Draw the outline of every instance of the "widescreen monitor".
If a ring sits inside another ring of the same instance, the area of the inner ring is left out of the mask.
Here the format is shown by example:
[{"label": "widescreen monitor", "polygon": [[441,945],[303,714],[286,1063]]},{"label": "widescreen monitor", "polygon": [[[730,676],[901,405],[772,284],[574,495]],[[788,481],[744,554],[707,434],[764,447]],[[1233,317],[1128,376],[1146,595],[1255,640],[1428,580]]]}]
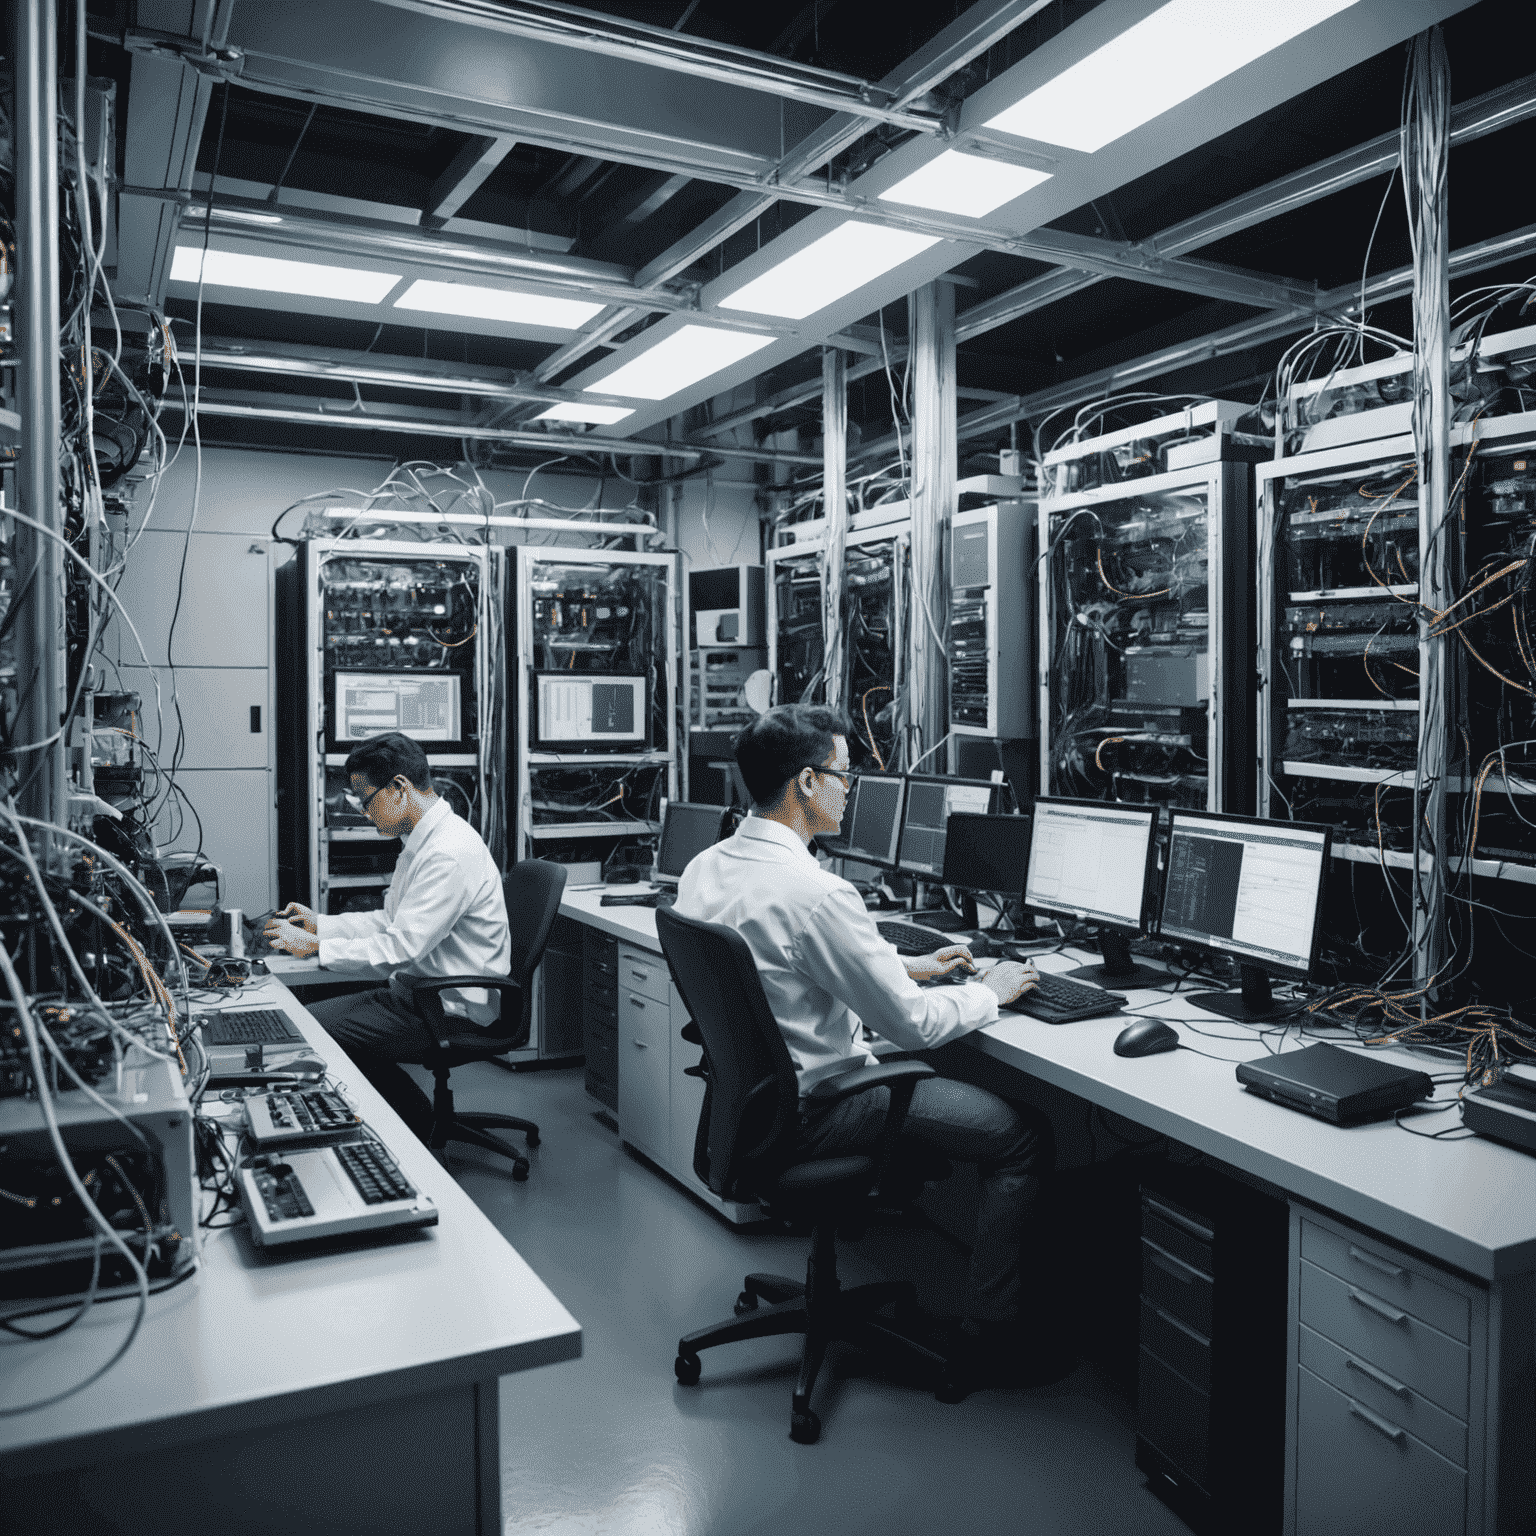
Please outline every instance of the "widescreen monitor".
[{"label": "widescreen monitor", "polygon": [[1263,1018],[1274,1014],[1269,982],[1270,974],[1305,980],[1310,975],[1318,944],[1321,903],[1332,835],[1326,826],[1175,810],[1172,821],[1159,928],[1161,936],[1236,958],[1243,981],[1242,992],[1193,994],[1203,1008],[1237,1019]]},{"label": "widescreen monitor", "polygon": [[640,677],[536,672],[535,746],[558,751],[566,747],[600,745],[628,751],[645,745],[647,734],[646,705],[646,679]]},{"label": "widescreen monitor", "polygon": [[956,813],[986,814],[993,811],[999,786],[987,781],[935,776],[910,775],[907,780],[906,802],[902,820],[897,867],[902,871],[936,883],[940,882],[944,866],[946,832],[949,818]]},{"label": "widescreen monitor", "polygon": [[722,806],[674,801],[663,804],[654,873],[655,884],[674,887],[690,861],[698,854],[719,840],[726,811]]},{"label": "widescreen monitor", "polygon": [[392,671],[336,671],[333,675],[332,739],[338,749],[387,733],[400,733],[430,749],[447,750],[459,746],[463,738],[462,704],[463,676],[454,671],[424,669]]}]

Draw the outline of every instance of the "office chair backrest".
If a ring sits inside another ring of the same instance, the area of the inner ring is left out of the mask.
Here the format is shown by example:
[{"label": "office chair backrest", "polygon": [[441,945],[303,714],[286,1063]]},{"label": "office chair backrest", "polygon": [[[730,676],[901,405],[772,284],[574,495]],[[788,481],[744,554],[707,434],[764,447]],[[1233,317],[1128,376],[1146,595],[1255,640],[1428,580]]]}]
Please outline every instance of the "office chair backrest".
[{"label": "office chair backrest", "polygon": [[751,1196],[754,1180],[789,1163],[797,1131],[798,1083],[789,1052],[765,996],[756,963],[746,942],[731,928],[678,915],[677,911],[660,907],[656,914],[657,932],[675,985],[703,1038],[707,1087],[705,1115],[695,1153],[695,1171],[722,1199]]},{"label": "office chair backrest", "polygon": [[511,954],[510,977],[522,983],[522,1022],[531,1019],[532,999],[531,979],[540,962],[562,899],[567,873],[563,865],[539,859],[526,859],[515,863],[503,878],[503,892],[509,921]]}]

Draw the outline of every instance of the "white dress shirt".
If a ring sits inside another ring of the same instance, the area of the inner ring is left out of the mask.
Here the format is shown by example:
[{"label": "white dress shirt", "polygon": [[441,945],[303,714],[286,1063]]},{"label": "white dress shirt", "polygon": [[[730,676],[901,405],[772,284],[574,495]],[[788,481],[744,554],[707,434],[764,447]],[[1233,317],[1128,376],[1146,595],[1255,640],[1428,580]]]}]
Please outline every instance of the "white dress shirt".
[{"label": "white dress shirt", "polygon": [[861,1024],[905,1050],[927,1049],[997,1020],[996,994],[977,982],[920,989],[909,977],[894,948],[882,939],[854,886],[820,866],[796,833],[779,823],[753,815],[743,821],[734,836],[696,855],[682,874],[675,911],[683,915],[732,927],[745,939],[757,963],[767,1000],[781,1029],[797,1071],[802,1099],[820,1081],[869,1064],[876,1059],[859,1035]]},{"label": "white dress shirt", "polygon": [[[322,967],[379,966],[410,976],[508,975],[511,961],[510,934],[500,874],[479,834],[438,797],[406,837],[381,912],[315,916]],[[478,987],[442,993],[445,1011],[483,1025],[498,1019],[498,996]]]}]

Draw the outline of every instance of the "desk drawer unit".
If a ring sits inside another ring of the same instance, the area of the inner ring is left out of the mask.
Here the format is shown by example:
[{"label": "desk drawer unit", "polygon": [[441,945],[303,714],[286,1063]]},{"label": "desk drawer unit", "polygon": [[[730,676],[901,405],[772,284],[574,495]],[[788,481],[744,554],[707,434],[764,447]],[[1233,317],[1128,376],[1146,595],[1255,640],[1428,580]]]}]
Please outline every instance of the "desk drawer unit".
[{"label": "desk drawer unit", "polygon": [[1488,1497],[1506,1502],[1490,1484],[1500,1471],[1490,1464],[1487,1391],[1489,1292],[1377,1237],[1366,1237],[1322,1216],[1296,1210],[1293,1214],[1291,1361],[1288,1503],[1291,1536],[1332,1536],[1332,1532],[1492,1536],[1504,1530],[1529,1529],[1530,1508],[1500,1522]]},{"label": "desk drawer unit", "polygon": [[618,1043],[619,1097],[620,1136],[659,1164],[670,1160],[670,1055],[671,1013],[669,1002],[662,1002],[625,988],[620,994]]},{"label": "desk drawer unit", "polygon": [[585,1087],[587,1092],[615,1113],[618,1109],[618,944],[612,937],[587,926],[583,933],[583,1045],[585,1056]]},{"label": "desk drawer unit", "polygon": [[670,1000],[670,976],[665,960],[658,954],[652,954],[620,944],[618,954],[619,966],[618,983],[622,993],[633,992],[667,1006]]}]

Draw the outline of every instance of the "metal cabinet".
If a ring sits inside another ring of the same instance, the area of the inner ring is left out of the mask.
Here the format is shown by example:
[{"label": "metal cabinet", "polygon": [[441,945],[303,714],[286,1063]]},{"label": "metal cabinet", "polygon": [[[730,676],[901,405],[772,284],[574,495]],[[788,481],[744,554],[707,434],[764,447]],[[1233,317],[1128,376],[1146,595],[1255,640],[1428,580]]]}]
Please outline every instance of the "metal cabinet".
[{"label": "metal cabinet", "polygon": [[[622,1138],[659,1163],[670,1163],[670,1132],[671,1026],[670,987],[661,958],[619,946],[620,978],[618,996],[619,1117]],[[660,973],[659,998],[634,983],[635,972],[645,979],[654,971]]]}]

